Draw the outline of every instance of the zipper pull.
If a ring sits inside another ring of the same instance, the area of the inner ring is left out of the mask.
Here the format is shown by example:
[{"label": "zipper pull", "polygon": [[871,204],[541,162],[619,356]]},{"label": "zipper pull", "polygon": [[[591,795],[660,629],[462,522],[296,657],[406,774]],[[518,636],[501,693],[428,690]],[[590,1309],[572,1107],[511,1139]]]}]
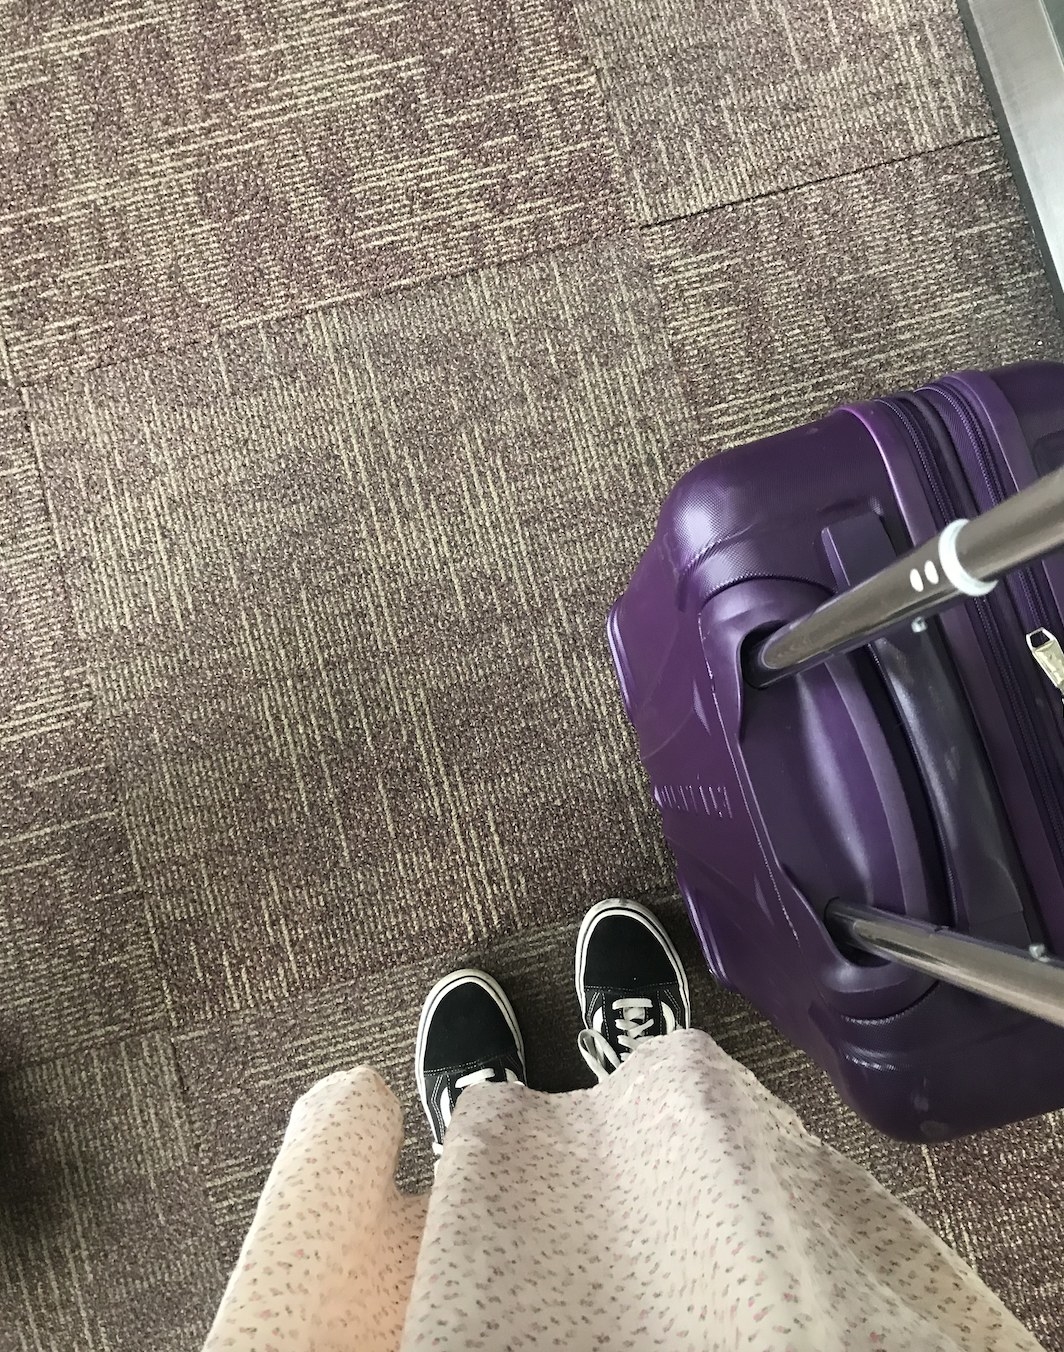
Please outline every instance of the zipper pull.
[{"label": "zipper pull", "polygon": [[1064,693],[1064,648],[1056,636],[1042,627],[1027,634],[1026,639],[1028,647],[1035,660],[1058,690]]}]

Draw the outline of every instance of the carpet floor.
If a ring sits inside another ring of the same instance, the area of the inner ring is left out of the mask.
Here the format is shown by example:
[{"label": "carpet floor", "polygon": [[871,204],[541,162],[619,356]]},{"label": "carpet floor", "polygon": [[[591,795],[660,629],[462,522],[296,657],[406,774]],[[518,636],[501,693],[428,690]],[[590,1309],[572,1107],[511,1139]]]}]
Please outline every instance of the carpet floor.
[{"label": "carpet floor", "polygon": [[668,485],[701,456],[804,419],[838,401],[924,380],[946,369],[1064,353],[1064,337],[952,0],[719,0],[711,18],[692,0],[11,0],[0,6],[0,1122],[0,1352],[192,1350],[205,1332],[293,1099],[320,1075],[359,1061],[381,1068],[409,1109],[403,1183],[426,1186],[432,1158],[414,1106],[410,1056],[422,992],[447,967],[475,959],[508,984],[527,1028],[532,1082],[549,1090],[582,1085],[570,975],[574,923],[591,900],[620,893],[660,904],[691,963],[700,1021],[829,1141],[873,1170],[971,1263],[1050,1349],[1064,1349],[1064,1116],[929,1150],[884,1141],[844,1109],[821,1074],[700,967],[610,672],[602,622],[647,540]]}]

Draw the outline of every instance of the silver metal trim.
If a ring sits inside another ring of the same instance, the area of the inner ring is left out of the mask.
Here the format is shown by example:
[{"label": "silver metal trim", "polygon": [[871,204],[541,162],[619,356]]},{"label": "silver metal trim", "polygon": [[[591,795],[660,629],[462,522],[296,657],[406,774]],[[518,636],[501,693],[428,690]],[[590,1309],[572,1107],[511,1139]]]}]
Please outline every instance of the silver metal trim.
[{"label": "silver metal trim", "polygon": [[1021,194],[1036,232],[1059,304],[1064,308],[1064,0],[960,0],[960,8]]}]

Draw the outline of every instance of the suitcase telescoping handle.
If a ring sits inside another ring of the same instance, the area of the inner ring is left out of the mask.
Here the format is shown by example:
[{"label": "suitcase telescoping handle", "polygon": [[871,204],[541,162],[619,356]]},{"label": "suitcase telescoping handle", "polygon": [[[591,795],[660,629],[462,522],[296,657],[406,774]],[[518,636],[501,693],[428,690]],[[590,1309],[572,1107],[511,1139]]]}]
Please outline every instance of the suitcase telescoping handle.
[{"label": "suitcase telescoping handle", "polygon": [[828,906],[825,918],[830,929],[854,947],[901,963],[966,990],[989,998],[1060,1026],[1064,1026],[1064,963],[1046,953],[1044,945],[1035,945],[1026,950],[988,942],[944,928],[865,907],[837,901]]},{"label": "suitcase telescoping handle", "polygon": [[867,643],[910,621],[920,627],[929,616],[961,599],[988,594],[1001,576],[1064,546],[1064,469],[1059,469],[975,519],[954,521],[936,537],[863,582],[771,634],[751,653],[747,673],[754,686],[765,687]]},{"label": "suitcase telescoping handle", "polygon": [[[752,653],[747,674],[754,685],[765,687],[881,637],[907,621],[922,629],[928,616],[962,599],[988,594],[1002,576],[1064,546],[1064,469],[1059,469],[972,521],[955,521],[931,541],[763,640]],[[923,971],[944,981],[1064,1027],[1064,964],[1037,945],[1028,950],[1012,948],[870,908],[835,900],[826,910],[825,922],[844,943]]]}]

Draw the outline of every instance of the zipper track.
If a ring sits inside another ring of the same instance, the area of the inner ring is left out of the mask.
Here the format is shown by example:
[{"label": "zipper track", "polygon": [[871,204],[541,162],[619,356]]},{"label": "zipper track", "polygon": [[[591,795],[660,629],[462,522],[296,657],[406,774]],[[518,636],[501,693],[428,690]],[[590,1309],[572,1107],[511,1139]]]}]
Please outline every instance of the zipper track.
[{"label": "zipper track", "polygon": [[[933,387],[935,393],[944,400],[956,414],[976,451],[985,486],[995,504],[1002,502],[1009,496],[1000,468],[981,424],[962,398],[950,387],[940,384]],[[1046,616],[1057,630],[1061,624],[1061,618],[1055,603],[1042,582],[1039,569],[1035,565],[1016,570],[1006,579],[1006,583],[1022,591],[1028,613],[1019,615],[1027,632],[1044,625]]]},{"label": "zipper track", "polygon": [[[1022,593],[1023,606],[1010,589],[1000,598],[996,588],[990,597],[969,599],[968,608],[975,616],[994,666],[1000,676],[1006,692],[1014,727],[1018,728],[1028,764],[1036,784],[1036,796],[1049,841],[1062,877],[1064,873],[1064,807],[1056,767],[1046,750],[1045,739],[1031,707],[1030,682],[1024,679],[998,611],[1002,603],[1011,607],[1024,632],[1048,625],[1059,629],[1062,621],[1057,607],[1040,582],[1034,568],[1024,568],[1011,575],[1009,580]],[[880,401],[901,421],[912,442],[931,493],[939,529],[960,514],[937,459],[934,444],[915,409],[899,398]],[[957,418],[976,452],[984,483],[995,504],[1008,497],[992,448],[978,418],[957,392],[938,383],[929,390],[944,399]]]}]

